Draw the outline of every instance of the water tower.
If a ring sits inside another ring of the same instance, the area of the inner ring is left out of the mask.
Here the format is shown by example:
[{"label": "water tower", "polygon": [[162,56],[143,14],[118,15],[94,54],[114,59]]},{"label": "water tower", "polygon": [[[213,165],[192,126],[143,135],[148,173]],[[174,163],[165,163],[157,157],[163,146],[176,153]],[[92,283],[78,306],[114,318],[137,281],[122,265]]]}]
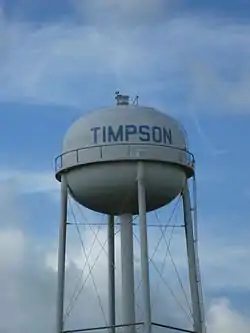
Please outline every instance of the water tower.
[{"label": "water tower", "polygon": [[[115,320],[115,285],[114,262],[114,216],[119,216],[121,228],[121,245],[123,328],[126,333],[134,333],[136,324],[135,313],[132,216],[139,214],[141,266],[144,314],[143,325],[143,332],[151,333],[153,325],[164,327],[169,327],[152,322],[151,312],[148,252],[147,223],[147,212],[158,209],[174,200],[178,194],[182,194],[189,274],[193,320],[193,331],[187,330],[181,331],[201,333],[205,332],[200,285],[199,280],[198,258],[195,243],[192,216],[188,183],[188,179],[195,175],[193,155],[188,151],[186,136],[178,122],[171,117],[152,108],[129,103],[129,97],[116,93],[116,105],[105,109],[94,111],[76,121],[69,129],[64,138],[62,154],[56,159],[56,179],[61,182],[61,217],[58,262],[57,333],[63,333],[63,306],[65,263],[65,256],[67,209],[67,199],[68,193],[80,204],[90,209],[107,215],[109,250],[108,262],[109,284],[109,326],[110,332],[115,332],[117,326]],[[78,329],[73,332],[81,332],[86,331]],[[124,200],[127,195],[128,199]]]}]

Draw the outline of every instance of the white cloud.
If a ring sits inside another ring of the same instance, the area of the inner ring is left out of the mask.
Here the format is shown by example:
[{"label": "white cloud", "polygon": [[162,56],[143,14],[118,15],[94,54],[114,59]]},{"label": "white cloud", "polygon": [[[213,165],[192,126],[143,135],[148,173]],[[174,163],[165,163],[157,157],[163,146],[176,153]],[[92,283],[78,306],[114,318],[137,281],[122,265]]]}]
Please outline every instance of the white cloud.
[{"label": "white cloud", "polygon": [[[199,251],[201,263],[204,289],[225,294],[230,291],[235,292],[245,292],[249,290],[250,269],[248,264],[250,252],[250,247],[246,236],[249,231],[247,227],[241,228],[239,222],[236,220],[224,217],[220,217],[212,219],[214,220],[201,218],[202,227],[200,227],[200,232]],[[235,274],[237,274],[237,278],[235,278]],[[227,221],[226,224],[223,220]],[[227,233],[225,230],[227,227]]]},{"label": "white cloud", "polygon": [[1,215],[0,228],[4,228],[6,226],[10,223],[12,224],[10,225],[18,224],[18,221],[26,218],[26,213],[23,208],[19,200],[18,199],[18,195],[17,195],[15,186],[13,186],[13,183],[9,182],[4,182],[0,181],[0,195],[2,199],[1,201],[0,199],[0,209]]},{"label": "white cloud", "polygon": [[1,312],[0,317],[0,331],[8,333],[13,332],[27,333],[28,332],[44,332],[42,331],[52,332],[54,312],[54,300],[55,278],[50,271],[45,269],[42,257],[35,244],[35,240],[29,239],[20,229],[8,227],[10,229],[0,230],[1,249],[0,262],[1,275],[0,277],[1,291],[0,289],[1,297],[0,308]]},{"label": "white cloud", "polygon": [[[51,244],[46,237],[29,234],[20,228],[15,220],[22,217],[17,207],[11,205],[12,200],[8,199],[1,208],[10,213],[16,208],[16,214],[5,214],[9,224],[0,227],[0,293],[1,297],[0,308],[0,331],[8,333],[17,333],[45,332],[52,333],[54,329],[56,284],[56,254],[57,240]],[[208,315],[208,321],[209,333],[228,333],[236,322],[239,333],[249,332],[249,319],[232,308],[229,303],[215,301],[209,308]],[[72,313],[67,322],[67,327],[72,328],[95,324],[103,324],[103,320],[91,279],[87,284]],[[217,272],[209,272],[209,268],[217,263],[225,270],[225,274],[229,275],[226,267],[230,266],[240,268],[240,263],[237,267],[237,261],[241,262],[246,254],[233,257],[223,242],[212,243],[210,235],[205,246],[210,244],[213,249],[207,248],[202,258],[202,265],[208,273],[208,279],[214,278],[215,282]],[[76,232],[69,228],[66,302],[66,306],[77,281],[84,262]],[[182,313],[170,298],[166,288],[161,288],[154,311],[159,320],[164,318],[164,322],[174,323],[178,314],[178,325],[183,321]],[[106,255],[102,253],[93,272],[105,311],[107,306],[107,284]],[[177,234],[177,239],[174,238],[172,252],[179,268],[182,269],[186,258],[180,252],[180,240]],[[102,228],[98,237],[100,243],[95,243],[90,259],[91,265],[101,250],[100,244],[104,244],[106,237],[106,229]],[[92,246],[93,233],[88,229],[82,233],[84,243],[87,253]],[[92,215],[87,211],[87,219],[98,221],[102,218],[98,214]],[[237,280],[231,272],[231,278],[240,282],[240,276],[244,274],[243,269],[237,273]],[[229,285],[231,291],[235,287],[224,274],[224,283]],[[232,246],[231,252],[239,252],[239,248]],[[225,258],[227,251],[231,259],[228,263]],[[118,252],[120,247],[118,236],[116,245]],[[118,268],[118,293],[120,283],[119,272]],[[155,234],[155,239],[151,239],[153,243],[159,239]],[[216,283],[208,288],[216,289]],[[242,290],[246,290],[247,286],[242,284]],[[120,316],[120,307],[118,302],[118,311]],[[83,276],[87,275],[87,268]],[[116,261],[119,261],[119,253]],[[98,231],[95,226],[94,232]],[[140,303],[140,294],[138,299]]]},{"label": "white cloud", "polygon": [[[24,248],[25,244],[25,239],[24,235],[21,230],[13,229],[15,230],[3,229],[0,233],[0,252],[4,254],[0,258],[0,263],[1,269],[15,269],[19,266],[21,261],[23,257]],[[8,249],[7,253],[6,249]]]},{"label": "white cloud", "polygon": [[[53,174],[43,172],[25,172],[21,171],[1,170],[0,175],[0,191],[2,199],[0,205],[1,224],[0,229],[0,293],[1,297],[0,308],[0,331],[10,333],[53,332],[55,320],[56,273],[57,259],[57,238],[52,242],[44,236],[29,234],[27,228],[21,230],[22,222],[26,217],[26,213],[20,203],[18,194],[54,193],[59,198],[58,188]],[[200,248],[201,266],[206,296],[214,292],[219,295],[230,298],[230,292],[239,293],[249,291],[249,276],[248,261],[250,250],[247,237],[243,237],[242,232],[231,234],[218,232],[218,221],[203,221]],[[242,314],[240,309],[234,309],[230,304],[215,300],[208,308],[208,321],[209,333],[231,333],[228,328],[233,327],[232,318],[238,323],[238,333],[248,332],[250,319]],[[67,322],[67,327],[71,328],[104,323],[91,278],[87,284],[72,313]],[[153,286],[154,318],[172,324],[178,322],[178,326],[185,326],[186,322],[182,312],[170,295],[162,282],[156,299],[156,285]],[[68,242],[66,306],[68,304],[84,262],[79,240],[76,231],[68,228],[69,235]],[[105,311],[107,310],[107,279],[106,254],[102,253],[93,272]],[[171,251],[180,274],[182,278],[186,278],[186,257],[184,241],[179,228],[178,233],[174,236],[171,247]],[[169,259],[163,273],[179,299],[183,299]],[[106,228],[101,228],[98,236],[99,242],[95,241],[89,261],[92,266],[106,239]],[[92,246],[93,234],[88,226],[82,233],[84,245],[87,253]],[[150,250],[151,254],[161,233],[150,229]],[[102,216],[86,210],[84,214],[89,222],[101,222]],[[165,251],[164,242],[160,247],[155,259],[156,265],[160,264]],[[117,252],[118,269],[117,274],[118,302],[120,302],[120,278],[119,255]],[[75,207],[76,219],[80,222],[84,222],[84,218]],[[166,210],[159,212],[161,222],[166,223]],[[153,285],[158,283],[156,272],[152,269],[152,277]],[[138,247],[136,246],[136,268],[138,274],[139,265]],[[120,246],[118,234],[116,245],[119,253]],[[140,291],[136,298],[141,305],[141,296]],[[84,272],[83,279],[88,273],[88,266]],[[120,303],[118,303],[118,312],[121,317]],[[95,234],[97,228],[93,226]],[[186,279],[183,285],[187,285]],[[137,313],[141,316],[141,310]]]},{"label": "white cloud", "polygon": [[[227,65],[222,65],[222,59],[217,62],[217,66],[213,67],[213,64],[198,58],[196,63],[191,64],[190,68],[191,74],[191,79],[194,89],[190,91],[191,95],[190,98],[191,104],[190,108],[194,107],[194,103],[196,104],[196,108],[207,105],[211,109],[211,104],[218,105],[230,111],[231,109],[236,114],[241,114],[248,113],[248,109],[250,104],[250,99],[248,94],[250,82],[250,76],[249,63],[243,60],[243,64],[239,65],[235,72],[235,68],[231,69],[230,64],[226,62],[225,55],[224,58]],[[240,47],[235,39],[233,34],[229,45],[225,45],[226,48]],[[248,44],[245,40],[245,46],[242,45],[247,54],[249,51]],[[227,75],[226,72],[231,74],[232,78],[227,79]],[[219,53],[220,50],[215,47],[214,51]],[[235,62],[231,62],[231,67],[235,67]],[[243,37],[239,33],[238,38]],[[226,38],[221,35],[221,39]],[[209,112],[213,113],[213,109]],[[237,57],[236,59],[233,61],[237,61]]]},{"label": "white cloud", "polygon": [[[125,90],[134,94],[138,93],[143,96],[143,100],[161,106],[166,104],[163,93],[170,97],[173,92],[182,98],[184,104],[189,108],[188,103],[197,110],[209,107],[212,113],[211,104],[214,104],[214,109],[229,112],[248,112],[249,100],[248,95],[249,77],[247,69],[250,67],[249,58],[250,49],[248,41],[249,29],[247,25],[238,26],[218,24],[214,27],[212,21],[190,18],[175,18],[163,17],[165,2],[158,0],[156,5],[152,0],[141,6],[142,1],[128,1],[118,5],[115,1],[104,2],[95,0],[90,2],[76,2],[79,15],[83,15],[85,24],[76,25],[72,23],[56,22],[36,29],[30,24],[1,21],[7,36],[2,46],[4,55],[1,60],[0,82],[3,88],[0,94],[0,99],[10,101],[30,101],[44,103],[52,103],[81,106],[86,104],[86,95],[91,99],[97,94],[101,96],[109,95],[118,88]],[[235,72],[233,80],[224,76],[228,71]],[[184,100],[188,94],[189,100]]]},{"label": "white cloud", "polygon": [[159,20],[159,16],[163,15],[163,11],[170,5],[168,0],[129,0],[121,2],[118,2],[114,0],[109,0],[105,1],[100,0],[96,0],[89,2],[84,1],[80,0],[75,0],[74,3],[76,12],[84,18],[91,21],[100,24],[104,24],[102,23],[113,25],[116,23],[122,24],[133,23],[143,22],[154,19]]},{"label": "white cloud", "polygon": [[[224,244],[219,244],[219,239],[210,240],[210,246],[205,247],[205,244],[201,249],[203,250],[200,255],[203,269],[204,284],[207,289],[224,292],[231,290],[239,291],[243,292],[244,290],[249,292],[250,288],[249,284],[250,272],[248,265],[248,260],[250,252],[250,248],[246,243],[234,245],[232,243]],[[235,272],[237,272],[237,277],[235,280]]]},{"label": "white cloud", "polygon": [[[247,239],[244,238],[245,231],[239,231],[232,236],[228,233],[221,232],[219,225],[222,225],[219,218],[209,222],[200,215],[200,225],[201,232],[200,249],[201,265],[206,289],[213,290],[226,290],[230,289],[239,290],[245,290],[249,289],[249,282],[250,272],[248,269],[248,259],[250,255],[250,248]],[[33,172],[13,170],[0,170],[0,193],[4,193],[5,201],[0,204],[2,219],[2,225],[5,226],[10,219],[14,222],[19,220],[19,226],[21,220],[25,219],[25,213],[19,203],[16,195],[44,193],[52,198],[56,205],[58,205],[60,196],[59,189],[59,184],[54,178],[54,174],[49,172]],[[178,267],[182,272],[187,269],[184,236],[183,230],[179,229],[179,232],[175,232],[174,240],[171,250]],[[82,209],[74,208],[76,221],[85,222],[92,222],[92,229],[95,223],[105,224],[104,217],[99,214],[95,214],[88,210],[84,210],[84,217],[82,214]],[[79,248],[70,247],[72,252],[70,260],[79,268],[81,264],[82,253]],[[150,252],[152,253],[161,233],[154,228],[150,230]],[[56,256],[56,246],[52,253],[47,253],[47,259],[48,265],[55,268]],[[162,241],[155,258],[157,262],[160,262],[165,251],[165,243]],[[166,216],[170,215],[172,207],[168,207],[160,210],[160,220],[165,222]],[[91,261],[93,261],[99,250],[100,244],[97,243],[95,250],[92,254]],[[173,277],[174,271],[172,270],[163,271],[170,277]],[[179,211],[176,224],[181,224],[181,211]],[[87,239],[93,234],[87,227],[86,235]],[[237,279],[234,279],[234,272],[236,268],[239,273]],[[101,229],[101,240],[105,239],[105,234]],[[73,219],[70,206],[70,214],[69,220],[73,223]],[[155,216],[151,214],[150,221],[155,222]],[[140,261],[137,254],[135,258],[137,264]],[[167,235],[171,234],[171,227]],[[135,246],[138,246],[137,241],[135,241]],[[9,209],[11,206],[17,209]],[[71,207],[77,207],[76,204]],[[170,261],[167,262],[171,265]]]},{"label": "white cloud", "polygon": [[211,305],[208,314],[208,333],[233,333],[237,332],[242,333],[248,333],[250,330],[250,318],[243,315],[231,306],[230,302],[226,299],[221,299],[219,300],[215,300]]},{"label": "white cloud", "polygon": [[[249,66],[249,29],[248,25],[235,27],[220,25],[213,27],[207,22],[190,18],[163,19],[163,1],[146,1],[124,1],[118,4],[114,0],[102,1],[84,1],[87,8],[77,2],[78,14],[86,19],[87,25],[77,25],[60,22],[34,29],[30,24],[19,24],[2,19],[0,26],[5,35],[1,38],[0,83],[2,87],[0,101],[32,101],[40,103],[51,103],[81,106],[93,93],[103,95],[120,88],[133,93],[138,93],[156,105],[165,104],[158,95],[166,92],[170,94],[176,89],[178,95],[188,87],[190,99],[188,107],[192,111],[207,104],[222,105],[224,109],[236,112],[249,112],[249,76],[247,70],[241,71]],[[17,200],[17,194],[47,193],[58,199],[58,185],[51,172],[21,172],[17,170],[1,170],[0,175],[0,218],[0,331],[4,333],[54,332],[57,246],[40,237],[29,235],[20,229],[20,220],[25,219],[25,213]],[[249,291],[249,276],[248,261],[250,249],[246,240],[226,232],[223,239],[215,231],[206,233],[201,243],[201,265],[206,292],[215,291],[227,295],[228,291]],[[209,333],[250,332],[249,319],[231,306],[227,300],[217,300],[209,306],[208,317]],[[69,322],[71,326],[78,327],[85,321],[94,323],[95,317],[102,318],[90,280]],[[69,243],[67,282],[67,297],[71,294],[82,267],[82,255],[74,235]],[[105,255],[101,255],[94,273],[102,298],[107,301]],[[174,319],[171,312],[180,313],[167,302],[169,295],[161,289],[161,298],[155,311],[166,320],[166,311],[170,314],[169,320]],[[186,266],[185,256],[180,245],[181,240],[178,236],[172,250],[179,269],[183,271]],[[224,62],[230,69],[238,60],[236,79],[230,82],[220,74],[220,67]],[[93,237],[91,232],[84,232],[84,242],[88,252]],[[100,245],[96,244],[90,258],[92,264],[99,252]],[[105,241],[105,231],[101,230],[99,237],[101,244]],[[231,60],[225,56],[233,50],[235,54]],[[129,17],[131,27],[126,23]],[[217,56],[223,52],[223,59]],[[162,259],[162,253],[157,259]],[[166,302],[167,307],[161,305]]]},{"label": "white cloud", "polygon": [[[1,304],[5,304],[1,311],[1,321],[0,325],[1,331],[8,333],[25,332],[42,332],[45,330],[49,333],[53,332],[55,313],[55,297],[56,291],[55,287],[56,275],[55,271],[46,266],[46,259],[50,250],[43,247],[43,251],[37,249],[35,242],[31,240],[29,236],[23,234],[19,229],[10,229],[7,231],[0,231],[0,240],[10,237],[12,242],[3,242],[1,246],[0,264],[1,272],[1,286],[4,282],[4,290],[1,290]],[[250,319],[239,312],[231,306],[228,300],[214,300],[209,307],[207,315],[208,329],[208,333],[232,333],[236,331],[240,333],[244,333],[249,332],[250,324]],[[88,325],[103,324],[103,319],[96,298],[96,294],[90,279],[66,323],[66,327],[71,328],[76,328]],[[181,311],[174,307],[174,303],[170,302],[171,306],[169,304],[169,297],[162,288],[157,303],[159,305],[153,308],[157,313],[157,317],[161,318],[161,312],[165,322],[171,322],[171,317],[181,313]],[[102,256],[98,262],[94,271],[95,280],[106,312],[106,306],[107,294],[106,285],[107,281],[106,277],[105,256]],[[74,264],[75,258],[72,256],[72,262],[68,265],[67,280],[66,305],[68,305],[69,298],[72,294],[76,282],[80,273],[79,269]],[[83,238],[89,248],[91,241],[91,236],[86,234]],[[13,240],[17,241],[18,245],[13,249]],[[2,257],[7,255],[8,260],[3,261]],[[168,309],[168,314],[166,318],[166,304]],[[14,310],[15,312],[15,318],[11,317]],[[179,326],[183,319],[180,315]],[[18,266],[15,259],[18,258]],[[15,267],[15,272],[11,269]],[[161,306],[165,303],[165,307]]]},{"label": "white cloud", "polygon": [[[250,253],[250,248],[248,240],[245,235],[248,233],[248,229],[237,231],[233,228],[230,228],[226,233],[224,225],[219,227],[218,225],[221,219],[216,219],[212,222],[201,217],[199,231],[199,254],[203,286],[206,295],[212,292],[218,292],[226,295],[229,292],[249,292],[250,288],[249,282],[250,276],[250,269],[248,264]],[[171,244],[171,251],[178,268],[182,274],[187,268],[186,253],[184,237],[184,229],[175,235]],[[164,242],[159,250],[164,251]],[[169,274],[171,277],[171,272],[169,268]],[[237,279],[235,276],[235,272],[237,272]],[[162,259],[161,255],[158,260]]]},{"label": "white cloud", "polygon": [[56,196],[58,194],[59,186],[59,182],[55,179],[55,175],[51,172],[47,172],[43,171],[39,172],[29,171],[26,170],[24,171],[9,169],[2,169],[0,172],[0,184],[4,185],[9,188],[15,189],[15,191],[21,194],[44,193],[51,194]]}]

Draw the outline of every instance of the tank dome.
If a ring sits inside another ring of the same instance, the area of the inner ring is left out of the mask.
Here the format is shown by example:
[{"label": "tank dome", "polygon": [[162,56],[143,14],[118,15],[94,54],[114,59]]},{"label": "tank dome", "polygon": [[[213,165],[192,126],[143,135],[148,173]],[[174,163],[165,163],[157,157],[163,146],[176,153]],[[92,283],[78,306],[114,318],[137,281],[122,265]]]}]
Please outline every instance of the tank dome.
[{"label": "tank dome", "polygon": [[56,176],[59,181],[61,174],[65,172],[71,196],[80,204],[92,210],[107,214],[138,213],[137,194],[137,161],[144,161],[147,208],[147,211],[151,211],[169,203],[181,192],[186,177],[190,177],[193,173],[193,161],[192,154],[188,152],[185,134],[176,120],[169,116],[158,111],[154,108],[128,104],[128,96],[121,96],[115,106],[95,111],[78,119],[68,130],[63,141],[63,151],[56,161]]}]

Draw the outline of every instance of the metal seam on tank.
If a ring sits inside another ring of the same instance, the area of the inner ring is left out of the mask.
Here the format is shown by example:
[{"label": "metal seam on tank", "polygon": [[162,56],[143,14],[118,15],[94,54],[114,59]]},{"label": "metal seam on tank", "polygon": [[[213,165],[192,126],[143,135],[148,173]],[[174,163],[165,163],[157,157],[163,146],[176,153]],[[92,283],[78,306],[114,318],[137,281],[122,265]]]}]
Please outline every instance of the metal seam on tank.
[{"label": "metal seam on tank", "polygon": [[[131,155],[131,149],[140,149],[136,152],[141,152],[149,154],[152,154],[152,158],[155,160],[164,161],[168,161],[168,160],[153,156],[156,153],[160,151],[156,149],[165,149],[169,150],[163,155],[165,158],[171,156],[171,153],[178,153],[185,154],[185,161],[176,160],[176,156],[174,159],[178,163],[183,164],[184,162],[188,165],[193,165],[195,160],[192,153],[186,149],[181,147],[170,145],[147,144],[137,143],[131,143],[129,144],[125,143],[119,144],[97,145],[90,146],[86,147],[81,147],[70,150],[64,151],[63,153],[56,157],[55,162],[55,167],[57,167],[59,161],[61,166],[63,157],[67,157],[71,154],[75,154],[75,160],[78,161],[79,159],[79,153],[87,153],[94,150],[98,149],[101,156],[95,158],[96,161],[103,161],[101,152],[102,153],[103,149],[107,149],[119,147],[128,149],[126,155],[117,157],[119,160],[124,159],[128,159],[135,160],[133,159],[139,155]],[[114,160],[110,157],[105,160]],[[115,151],[113,149],[112,153]]]},{"label": "metal seam on tank", "polygon": [[56,177],[59,181],[62,173],[76,168],[82,168],[85,166],[89,166],[94,164],[98,164],[105,163],[105,164],[112,163],[119,163],[126,162],[137,163],[138,161],[142,161],[146,163],[148,162],[155,163],[162,163],[171,165],[175,165],[178,168],[183,169],[183,170],[188,177],[189,178],[193,175],[194,171],[194,168],[185,164],[182,164],[174,162],[169,161],[149,160],[145,160],[139,159],[131,160],[121,159],[123,160],[115,161],[102,161],[90,162],[86,164],[78,164],[68,167],[62,168],[58,171],[56,173]]}]

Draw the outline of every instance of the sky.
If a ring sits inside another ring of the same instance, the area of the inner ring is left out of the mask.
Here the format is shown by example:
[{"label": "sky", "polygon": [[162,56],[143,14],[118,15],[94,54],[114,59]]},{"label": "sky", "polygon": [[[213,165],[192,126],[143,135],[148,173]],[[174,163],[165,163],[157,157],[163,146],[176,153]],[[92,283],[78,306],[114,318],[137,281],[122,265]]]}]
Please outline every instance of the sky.
[{"label": "sky", "polygon": [[[249,220],[250,212],[249,143],[250,121],[250,1],[138,0],[117,1],[113,0],[0,0],[0,123],[1,129],[0,152],[0,273],[0,331],[4,333],[53,333],[55,322],[56,263],[59,216],[59,185],[54,178],[54,158],[60,154],[63,136],[72,122],[85,113],[114,103],[114,91],[119,90],[132,96],[139,95],[139,104],[155,107],[180,121],[188,133],[190,149],[195,154],[198,192],[199,248],[208,333],[246,333],[250,331],[250,269]],[[67,322],[67,327],[75,328],[96,322],[103,324],[91,278]],[[83,265],[80,243],[75,231],[70,231],[68,243],[66,300],[69,300]],[[168,290],[161,287],[154,312],[160,321],[186,324],[175,302],[169,297]],[[94,262],[106,239],[106,229],[93,226],[82,230],[83,241],[88,252],[91,248],[90,262]],[[171,244],[175,260],[184,280],[187,276],[183,233],[176,232]],[[102,253],[95,267],[94,274],[103,302],[107,303],[107,280],[102,276],[106,268],[106,256]],[[179,297],[176,277],[170,271],[171,262],[164,272]],[[159,237],[159,231],[149,229],[149,237],[153,248]],[[89,211],[83,211],[89,221],[101,221],[102,217]],[[158,288],[157,272],[150,268],[153,288]],[[167,209],[160,212],[161,221],[165,221],[170,213]],[[163,260],[164,247],[154,259],[159,263]],[[138,248],[135,252],[135,269],[138,274]],[[97,231],[98,238],[92,246],[93,238]],[[119,251],[119,238],[117,234],[117,250]],[[119,275],[119,255],[117,270]],[[118,302],[121,297],[118,291]]]}]

